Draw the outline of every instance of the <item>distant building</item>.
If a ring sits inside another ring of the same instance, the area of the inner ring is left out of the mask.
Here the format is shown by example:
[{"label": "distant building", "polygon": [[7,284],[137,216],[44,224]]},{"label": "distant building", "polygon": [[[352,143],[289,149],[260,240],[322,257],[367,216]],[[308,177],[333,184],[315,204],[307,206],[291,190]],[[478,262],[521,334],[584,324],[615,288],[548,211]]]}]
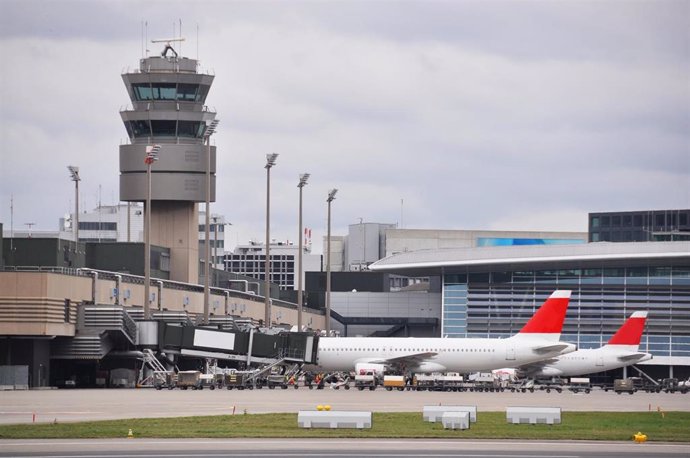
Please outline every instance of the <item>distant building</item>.
[{"label": "distant building", "polygon": [[[506,231],[415,229],[398,229],[395,224],[369,223],[349,224],[347,236],[331,236],[331,272],[351,272],[366,271],[371,264],[386,257],[405,252],[424,250],[502,246],[542,245],[582,244],[587,242],[588,233],[584,232],[542,231]],[[428,282],[428,278],[410,277],[391,274],[389,278],[391,292],[417,284]],[[327,250],[327,240],[324,236],[324,251]]]},{"label": "distant building", "polygon": [[640,350],[654,354],[653,360],[641,364],[648,368],[656,366],[655,377],[690,376],[690,241],[670,242],[594,243],[572,245],[488,247],[414,251],[401,253],[384,259],[370,266],[373,271],[413,276],[441,276],[440,310],[437,315],[441,317],[441,335],[451,338],[480,337],[503,338],[514,334],[548,295],[556,289],[572,290],[572,294],[561,339],[584,348],[595,348],[603,345],[633,311],[648,311],[649,315]]},{"label": "distant building", "polygon": [[670,241],[685,241],[690,240],[690,209],[682,210],[654,210],[614,212],[589,213],[589,242],[601,242],[605,241],[614,242]]},{"label": "distant building", "polygon": [[[135,203],[129,204],[121,203],[117,205],[102,205],[88,212],[79,213],[79,242],[143,242],[144,238],[143,228],[144,224],[143,205]],[[59,220],[60,238],[74,240],[74,232],[73,228],[74,214],[69,214]]]},{"label": "distant building", "polygon": [[[79,242],[97,242],[101,243],[118,242],[144,243],[144,213],[142,205],[135,203],[130,204],[123,203],[116,205],[102,205],[88,212],[80,213],[79,218]],[[210,217],[211,222],[210,229],[212,266],[222,270],[225,241],[225,215],[212,213]],[[74,218],[71,214],[60,219],[60,229],[59,234],[55,233],[48,235],[41,233],[41,237],[58,237],[67,240],[73,240],[74,236],[72,225]],[[203,260],[205,253],[204,247],[205,239],[205,211],[198,211],[198,244],[199,260]],[[28,236],[26,231],[15,233],[16,237]]]},{"label": "distant building", "polygon": [[[279,285],[282,290],[294,290],[298,284],[296,273],[298,271],[297,260],[299,247],[289,242],[274,242],[270,246],[270,282]],[[264,281],[265,277],[265,244],[257,242],[251,242],[246,245],[237,245],[232,253],[225,254],[224,258],[225,270]],[[302,275],[307,271],[317,271],[322,270],[321,255],[312,255],[310,251],[310,245],[306,244],[302,255],[303,268]]]}]

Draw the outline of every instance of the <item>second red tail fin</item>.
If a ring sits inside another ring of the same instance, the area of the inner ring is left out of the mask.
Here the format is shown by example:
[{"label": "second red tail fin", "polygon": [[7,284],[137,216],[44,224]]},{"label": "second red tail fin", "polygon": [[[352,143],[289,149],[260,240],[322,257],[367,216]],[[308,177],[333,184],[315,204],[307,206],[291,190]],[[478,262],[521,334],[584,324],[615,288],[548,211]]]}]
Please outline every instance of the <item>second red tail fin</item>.
[{"label": "second red tail fin", "polygon": [[647,316],[647,311],[637,311],[631,315],[608,342],[607,345],[639,345],[644,328]]}]

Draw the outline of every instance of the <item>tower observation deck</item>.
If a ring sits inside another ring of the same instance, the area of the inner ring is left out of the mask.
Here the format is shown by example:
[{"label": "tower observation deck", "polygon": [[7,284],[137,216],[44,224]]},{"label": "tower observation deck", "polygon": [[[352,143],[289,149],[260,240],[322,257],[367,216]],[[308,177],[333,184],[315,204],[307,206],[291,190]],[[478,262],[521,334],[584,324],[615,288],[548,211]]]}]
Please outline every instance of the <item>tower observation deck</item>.
[{"label": "tower observation deck", "polygon": [[217,115],[204,104],[214,78],[213,75],[198,73],[198,60],[178,56],[168,42],[160,56],[145,57],[140,60],[139,70],[121,75],[133,106],[120,112],[130,141],[119,148],[120,176],[120,201],[146,202],[147,193],[146,146],[160,144],[159,159],[151,168],[151,244],[171,248],[170,268],[171,280],[198,283],[199,256],[198,225],[198,203],[206,200],[206,179],[207,157],[210,153],[210,202],[215,200],[216,147],[204,145],[204,135],[208,125]]}]

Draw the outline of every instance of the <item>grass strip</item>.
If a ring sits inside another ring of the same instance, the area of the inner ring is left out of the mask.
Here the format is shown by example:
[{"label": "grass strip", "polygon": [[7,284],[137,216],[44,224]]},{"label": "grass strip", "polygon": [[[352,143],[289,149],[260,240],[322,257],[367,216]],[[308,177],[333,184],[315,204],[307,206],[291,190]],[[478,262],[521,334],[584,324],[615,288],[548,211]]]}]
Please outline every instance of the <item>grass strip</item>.
[{"label": "grass strip", "polygon": [[647,435],[649,441],[675,441],[690,442],[690,412],[623,412],[563,412],[561,425],[519,425],[507,424],[505,412],[480,412],[469,430],[444,430],[441,424],[424,422],[420,412],[412,413],[374,413],[372,429],[311,429],[297,428],[297,413],[259,414],[115,420],[94,422],[0,425],[0,439],[90,438],[126,438],[131,428],[134,438],[298,438],[302,437],[317,438],[444,438],[564,440],[591,440],[628,441],[639,431]]}]

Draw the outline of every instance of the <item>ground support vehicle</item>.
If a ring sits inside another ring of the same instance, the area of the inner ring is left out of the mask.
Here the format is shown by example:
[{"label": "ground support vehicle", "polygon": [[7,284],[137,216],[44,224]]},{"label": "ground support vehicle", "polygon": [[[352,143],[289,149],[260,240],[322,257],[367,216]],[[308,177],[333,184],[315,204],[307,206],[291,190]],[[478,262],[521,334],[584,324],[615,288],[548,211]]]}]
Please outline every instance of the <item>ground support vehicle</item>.
[{"label": "ground support vehicle", "polygon": [[490,371],[485,373],[478,373],[470,375],[470,381],[473,382],[472,385],[469,389],[470,391],[483,392],[488,392],[501,391],[505,389],[501,386],[499,380]]},{"label": "ground support vehicle", "polygon": [[372,391],[375,390],[378,385],[378,380],[376,376],[373,371],[367,371],[366,373],[360,374],[355,375],[355,387],[361,391],[367,388]]},{"label": "ground support vehicle", "polygon": [[626,392],[631,395],[635,393],[636,389],[634,385],[634,381],[630,378],[624,379],[618,379],[614,380],[613,390],[618,394]]},{"label": "ground support vehicle", "polygon": [[162,373],[156,373],[154,379],[154,386],[157,390],[161,390],[165,388],[171,390],[175,388],[177,383],[177,374],[171,371],[167,371]]},{"label": "ground support vehicle", "polygon": [[207,388],[211,390],[213,390],[216,388],[215,375],[213,374],[201,374],[198,389],[202,389]]},{"label": "ground support vehicle", "polygon": [[436,389],[443,391],[465,391],[468,387],[464,382],[464,377],[458,373],[447,373],[440,376],[436,379]]},{"label": "ground support vehicle", "polygon": [[690,390],[690,386],[686,386],[685,382],[680,381],[676,378],[665,378],[661,380],[660,386],[661,390],[667,393],[673,393],[677,392],[680,393],[685,394]]},{"label": "ground support vehicle", "polygon": [[395,389],[402,392],[405,388],[405,377],[401,375],[384,375],[383,382],[384,387],[387,391],[391,391]]},{"label": "ground support vehicle", "polygon": [[250,389],[254,388],[253,381],[251,378],[254,372],[248,371],[237,371],[225,374],[224,384],[227,390],[237,389],[239,390]]},{"label": "ground support vehicle", "polygon": [[544,391],[548,393],[552,391],[557,391],[555,392],[561,393],[564,388],[564,384],[562,380],[558,379],[554,379],[550,380],[542,380],[537,382],[538,384],[537,386],[540,391]]},{"label": "ground support vehicle", "polygon": [[590,379],[586,377],[571,377],[570,382],[567,386],[568,390],[574,393],[584,392],[585,393],[590,393],[592,387]]},{"label": "ground support vehicle", "polygon": [[436,386],[436,381],[438,376],[435,374],[416,374],[413,379],[412,386],[417,391],[423,391],[427,390],[431,391],[435,390]]},{"label": "ground support vehicle", "polygon": [[534,380],[530,379],[526,379],[515,383],[509,387],[511,392],[520,392],[524,393],[528,392],[533,393],[535,389],[535,384]]},{"label": "ground support vehicle", "polygon": [[193,390],[204,389],[201,380],[201,371],[179,371],[177,375],[177,381],[176,386],[183,390],[187,390],[188,388],[192,388]]},{"label": "ground support vehicle", "polygon": [[276,374],[272,374],[267,376],[265,380],[265,384],[269,389],[273,389],[277,388],[286,389],[288,388],[288,378],[284,375]]},{"label": "ground support vehicle", "polygon": [[341,387],[346,390],[350,390],[350,378],[349,374],[338,373],[334,373],[327,377],[326,379],[332,389],[339,390]]}]

